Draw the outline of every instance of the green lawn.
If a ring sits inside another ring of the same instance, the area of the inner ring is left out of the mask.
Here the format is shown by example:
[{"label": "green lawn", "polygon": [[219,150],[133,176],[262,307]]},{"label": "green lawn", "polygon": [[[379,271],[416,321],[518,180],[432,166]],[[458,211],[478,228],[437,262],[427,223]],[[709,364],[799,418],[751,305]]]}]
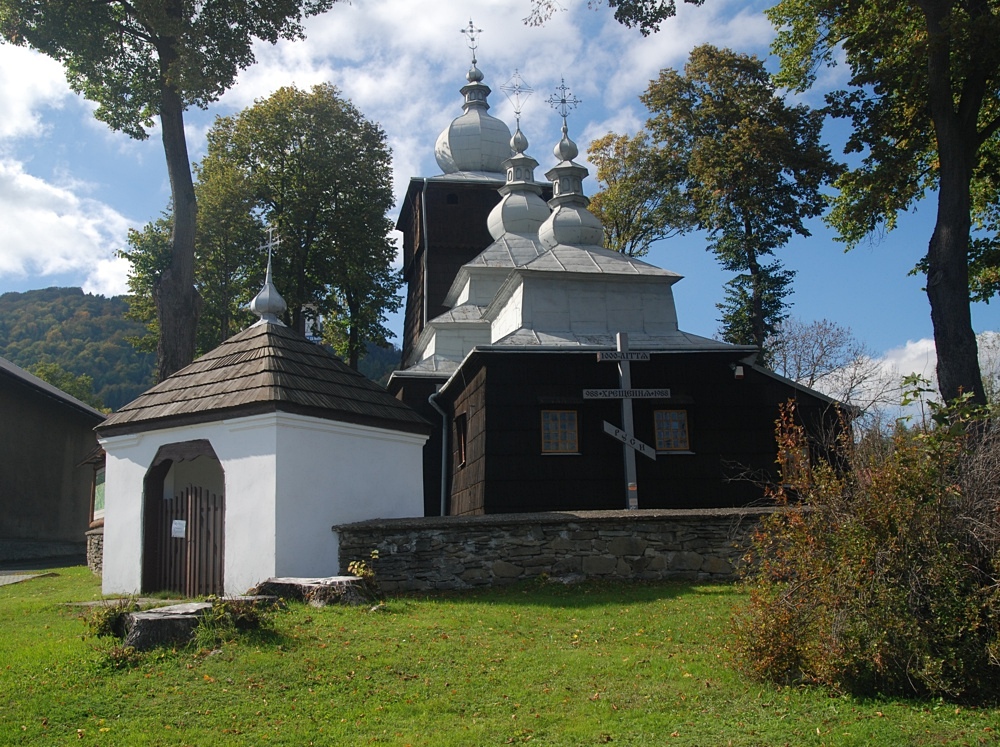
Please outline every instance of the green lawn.
[{"label": "green lawn", "polygon": [[63,604],[99,598],[99,582],[84,568],[59,569],[58,575],[0,588],[0,744],[233,745],[494,745],[531,743],[543,745],[999,745],[1000,710],[963,708],[950,703],[855,699],[816,689],[774,687],[746,681],[733,669],[726,646],[730,613],[741,597],[732,587],[666,584],[557,586],[538,583],[458,595],[388,600],[384,611],[336,607],[315,609],[297,604],[276,615],[274,632],[240,639],[211,652],[192,648],[151,652],[133,669],[111,670],[102,651],[108,642],[90,637],[77,609]]}]

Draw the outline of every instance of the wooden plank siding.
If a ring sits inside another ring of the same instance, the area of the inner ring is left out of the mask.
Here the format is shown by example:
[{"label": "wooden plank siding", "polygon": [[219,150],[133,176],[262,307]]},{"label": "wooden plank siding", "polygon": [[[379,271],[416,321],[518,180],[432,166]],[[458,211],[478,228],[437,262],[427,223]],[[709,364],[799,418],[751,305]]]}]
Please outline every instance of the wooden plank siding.
[{"label": "wooden plank siding", "polygon": [[[402,353],[403,361],[407,359],[427,321],[449,310],[443,302],[460,267],[474,258],[493,242],[486,223],[489,213],[499,200],[498,184],[488,184],[430,181],[427,185],[426,196],[427,231],[425,248],[423,204],[424,195],[422,182],[412,181],[406,198],[407,210],[401,213],[397,227],[403,234],[404,258],[404,277],[407,287]],[[426,288],[427,319],[423,318]]]},{"label": "wooden plank siding", "polygon": [[[479,512],[470,497],[481,491],[483,513],[615,509],[625,507],[623,447],[603,432],[603,420],[620,426],[620,403],[616,400],[583,400],[583,388],[618,388],[617,365],[597,362],[593,352],[537,353],[491,351],[475,353],[465,367],[464,376],[456,376],[442,398],[458,409],[485,397],[481,413],[483,439],[474,459],[484,461],[484,469],[470,470],[474,427],[470,418],[466,468],[452,470],[452,512]],[[671,398],[662,400],[633,400],[635,436],[649,445],[655,445],[654,409],[682,409],[687,412],[691,453],[659,453],[656,462],[637,456],[637,480],[641,508],[709,508],[750,505],[763,499],[761,480],[776,478],[774,424],[780,403],[796,398],[802,416],[818,431],[817,424],[830,424],[836,417],[828,402],[747,366],[743,380],[735,379],[731,366],[739,356],[729,352],[653,354],[651,362],[631,364],[633,388],[671,388]],[[579,455],[541,453],[540,417],[542,409],[575,409],[578,413]]]},{"label": "wooden plank siding", "polygon": [[[450,514],[455,515],[474,515],[484,513],[484,490],[487,460],[486,411],[485,407],[486,389],[486,369],[481,369],[464,389],[452,408],[451,439],[451,451],[452,477]],[[459,458],[459,437],[455,425],[456,419],[464,416],[466,421],[465,461]]]}]

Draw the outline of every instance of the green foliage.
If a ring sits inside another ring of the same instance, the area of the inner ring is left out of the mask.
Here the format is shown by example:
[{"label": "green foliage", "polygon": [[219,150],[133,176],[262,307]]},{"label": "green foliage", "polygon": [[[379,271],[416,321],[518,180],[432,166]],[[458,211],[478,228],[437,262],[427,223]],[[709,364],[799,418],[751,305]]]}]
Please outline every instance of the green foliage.
[{"label": "green foliage", "polygon": [[46,382],[86,404],[99,410],[110,412],[93,392],[93,378],[87,374],[75,375],[68,372],[55,362],[37,363],[30,368],[29,372]]},{"label": "green foliage", "polygon": [[[202,310],[198,317],[196,337],[196,355],[202,355],[252,323],[256,317],[246,307],[263,284],[264,262],[259,249],[264,240],[263,230],[253,218],[248,207],[235,194],[219,203],[220,194],[207,193],[199,182],[195,187],[200,203],[195,259],[195,284],[202,301]],[[129,230],[128,247],[118,254],[130,262],[127,318],[143,323],[146,332],[129,339],[137,350],[153,352],[157,348],[159,329],[154,293],[157,281],[170,266],[170,246],[171,218],[166,215],[145,225],[141,231]]]},{"label": "green foliage", "polygon": [[0,5],[0,34],[10,43],[28,45],[64,63],[72,88],[98,104],[94,115],[111,127],[143,140],[162,106],[164,88],[178,92],[185,106],[206,107],[232,85],[239,71],[254,63],[253,43],[258,39],[274,43],[281,39],[303,38],[302,16],[319,14],[333,5],[337,0],[287,0],[251,5],[235,0],[220,0],[207,4],[184,4],[161,0],[133,3],[117,0],[96,3],[85,0],[53,0],[44,4],[27,0],[1,0]]},{"label": "green foliage", "polygon": [[370,379],[386,386],[392,372],[400,368],[401,362],[401,351],[399,347],[392,344],[381,345],[371,342],[367,342],[365,354],[358,360],[358,371]]},{"label": "green foliage", "polygon": [[[614,10],[614,16],[617,21],[629,28],[638,28],[643,37],[658,31],[661,22],[676,15],[676,0],[606,0],[607,5]],[[544,24],[556,11],[565,9],[557,0],[531,0],[530,13],[524,20],[530,27]],[[605,0],[588,0],[588,7],[593,9],[601,6]],[[687,4],[702,5],[704,0],[684,0]]]},{"label": "green foliage", "polygon": [[[851,467],[838,472],[828,464],[785,470],[774,497],[782,509],[765,520],[754,539],[749,605],[736,616],[737,652],[742,668],[757,677],[780,682],[819,682],[858,694],[919,695],[991,701],[1000,687],[1000,591],[1000,430],[966,399],[946,407],[930,402],[931,420],[915,428],[898,427],[894,434],[866,433],[857,445],[842,444],[850,453]],[[776,430],[781,453],[802,453],[806,441],[791,406],[784,410]],[[911,381],[911,396],[921,397],[919,382]]]},{"label": "green foliage", "polygon": [[375,566],[379,557],[379,551],[376,549],[371,551],[370,560],[356,560],[349,563],[347,569],[349,574],[357,577],[360,581],[353,589],[358,592],[366,602],[380,602],[385,598],[378,581]]},{"label": "green foliage", "polygon": [[97,104],[94,117],[137,139],[145,139],[155,117],[159,117],[170,187],[173,212],[169,269],[155,279],[155,297],[158,322],[158,375],[161,380],[191,362],[195,353],[199,302],[194,287],[196,209],[182,113],[192,104],[204,108],[231,87],[240,71],[254,63],[254,42],[302,39],[302,18],[328,10],[338,0],[284,0],[248,4],[239,0],[214,0],[199,4],[180,0],[105,0],[97,3],[90,0],[0,0],[0,36],[9,43],[29,46],[63,63],[71,88]]},{"label": "green foliage", "polygon": [[674,236],[695,225],[695,218],[677,183],[658,173],[669,164],[659,158],[646,133],[641,132],[633,136],[608,134],[590,143],[587,156],[597,169],[596,177],[602,189],[591,198],[589,208],[601,221],[605,228],[605,247],[633,257],[645,256],[653,242]]},{"label": "green foliage", "polygon": [[996,178],[1000,144],[1000,3],[996,0],[969,3],[952,0],[906,4],[877,0],[862,3],[843,0],[782,0],[766,13],[779,31],[772,48],[782,61],[777,82],[800,92],[815,84],[819,68],[845,62],[850,71],[849,88],[826,95],[832,116],[849,120],[853,128],[845,149],[860,157],[837,181],[838,193],[828,220],[848,247],[895,228],[899,214],[930,194],[937,198],[936,223],[921,270],[929,277],[926,288],[934,322],[940,392],[947,402],[969,391],[978,403],[985,403],[969,310],[970,295],[986,300],[1000,287],[997,281],[996,220],[990,220],[1000,202],[1000,181]]},{"label": "green foliage", "polygon": [[213,650],[243,634],[255,631],[268,631],[274,628],[274,604],[268,600],[212,597],[208,599],[213,606],[202,614],[195,629],[194,644],[199,649]]},{"label": "green foliage", "polygon": [[[196,168],[199,210],[194,279],[204,303],[198,325],[198,352],[206,352],[254,320],[245,307],[262,287],[266,257],[263,247],[267,226],[275,229],[279,239],[273,256],[274,282],[288,306],[285,322],[303,332],[322,318],[323,340],[355,368],[369,341],[382,345],[391,334],[385,325],[387,313],[398,310],[400,277],[392,267],[396,248],[388,236],[393,227],[385,215],[392,206],[391,157],[382,128],[368,120],[331,85],[320,85],[307,92],[291,87],[283,88],[233,117],[219,117],[208,135],[208,154]],[[129,236],[130,249],[122,254],[131,261],[130,283],[132,315],[150,328],[147,344],[153,340],[156,318],[153,297],[156,282],[169,265],[170,220],[160,220]]]},{"label": "green foliage", "polygon": [[[51,288],[20,293],[11,292],[0,295],[0,355],[27,370],[56,366],[81,384],[88,376],[92,381],[94,400],[114,409],[132,400],[151,385],[154,363],[153,354],[137,352],[129,343],[130,338],[143,334],[143,326],[126,318],[128,307],[123,297],[108,298],[84,293],[80,288]],[[61,383],[49,381],[62,389]]]},{"label": "green foliage", "polygon": [[112,637],[124,639],[128,632],[127,627],[129,614],[140,609],[138,601],[135,597],[127,596],[119,599],[106,600],[91,608],[86,617],[86,623],[91,634],[100,637]]},{"label": "green foliage", "polygon": [[823,114],[803,105],[789,106],[780,95],[760,59],[707,45],[694,48],[683,73],[665,68],[642,97],[652,116],[646,124],[657,148],[661,190],[677,190],[690,206],[699,226],[709,232],[710,248],[727,270],[738,274],[728,286],[726,303],[722,304],[725,339],[763,346],[783,317],[793,272],[782,269],[779,260],[766,261],[795,234],[809,236],[805,221],[822,213],[827,203],[821,189],[841,171],[820,141]]},{"label": "green foliage", "polygon": [[304,332],[307,322],[322,316],[325,339],[354,369],[369,340],[381,343],[391,334],[384,325],[386,313],[398,310],[402,300],[396,295],[401,280],[392,267],[396,248],[388,236],[393,226],[386,216],[393,203],[390,154],[382,128],[368,120],[330,84],[303,91],[293,87],[283,88],[232,118],[220,118],[209,136],[209,152],[202,164],[200,182],[203,190],[230,194],[229,187],[241,179],[221,183],[217,173],[231,169],[239,174],[257,217],[277,231],[281,242],[274,257],[274,281],[289,307],[286,322]]}]

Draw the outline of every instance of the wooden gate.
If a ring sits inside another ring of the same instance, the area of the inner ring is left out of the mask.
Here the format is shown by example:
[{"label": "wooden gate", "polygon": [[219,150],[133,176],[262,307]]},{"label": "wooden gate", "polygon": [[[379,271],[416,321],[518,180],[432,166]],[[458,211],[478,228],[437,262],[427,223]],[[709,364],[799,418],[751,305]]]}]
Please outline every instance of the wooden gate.
[{"label": "wooden gate", "polygon": [[188,597],[223,594],[224,522],[224,496],[211,493],[203,488],[190,486],[174,497],[156,500],[150,528],[152,535],[146,546],[148,567],[147,586],[149,591],[170,591]]}]

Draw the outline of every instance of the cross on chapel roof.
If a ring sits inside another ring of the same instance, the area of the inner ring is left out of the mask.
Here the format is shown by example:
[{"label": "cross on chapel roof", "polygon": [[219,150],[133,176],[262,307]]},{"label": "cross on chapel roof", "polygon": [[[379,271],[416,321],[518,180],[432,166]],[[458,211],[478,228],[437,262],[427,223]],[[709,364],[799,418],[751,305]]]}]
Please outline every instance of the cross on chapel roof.
[{"label": "cross on chapel roof", "polygon": [[285,326],[278,316],[286,311],[287,305],[274,285],[272,278],[272,253],[274,246],[280,243],[280,238],[276,239],[274,235],[274,227],[268,227],[268,243],[260,247],[268,249],[268,256],[264,286],[251,302],[249,308],[261,317],[254,326],[270,323]]}]

